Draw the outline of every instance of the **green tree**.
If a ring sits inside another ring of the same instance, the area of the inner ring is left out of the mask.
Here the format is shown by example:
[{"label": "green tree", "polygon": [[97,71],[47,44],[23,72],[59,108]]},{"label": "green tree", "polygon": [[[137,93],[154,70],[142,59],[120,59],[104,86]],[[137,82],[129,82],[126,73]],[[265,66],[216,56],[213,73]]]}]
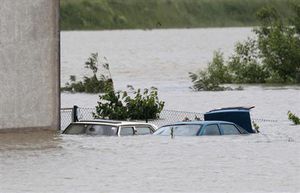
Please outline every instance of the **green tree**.
[{"label": "green tree", "polygon": [[124,103],[124,99],[127,95],[127,92],[123,92],[119,91],[120,92],[115,92],[111,90],[111,91],[108,92],[102,95],[99,95],[99,99],[100,99],[97,103],[96,109],[96,113],[93,113],[94,118],[110,119],[117,120],[125,120],[129,118],[129,116],[128,109]]},{"label": "green tree", "polygon": [[296,31],[299,36],[300,34],[300,4],[294,4],[293,6],[295,14],[295,16],[291,19],[291,23],[294,27],[295,26]]},{"label": "green tree", "polygon": [[223,90],[226,88],[219,85],[225,83],[230,83],[231,81],[231,77],[229,73],[228,72],[227,66],[224,65],[224,59],[223,55],[224,54],[219,51],[218,51],[214,53],[212,62],[209,63],[207,69],[202,70],[197,73],[191,73],[190,71],[189,75],[192,80],[193,84],[193,89],[198,91],[209,90],[218,91]]},{"label": "green tree", "polygon": [[117,92],[111,91],[99,96],[99,100],[96,107],[96,112],[93,114],[94,118],[112,119],[119,120],[140,120],[157,119],[164,106],[164,102],[159,100],[158,93],[156,88],[152,87],[151,89],[145,89],[142,93],[140,88],[136,91],[134,90],[132,98],[126,91],[121,91]]},{"label": "green tree", "polygon": [[[296,28],[289,25],[284,24],[283,20],[275,9],[267,7],[258,12],[257,15],[262,25],[254,31],[258,37],[258,48],[261,54],[261,58],[263,63],[268,71],[276,77],[279,77],[281,83],[297,83],[297,75],[300,69],[300,37],[296,33]],[[272,75],[270,78],[272,79]]]},{"label": "green tree", "polygon": [[126,104],[128,109],[130,119],[139,120],[157,119],[164,106],[164,102],[159,100],[158,96],[158,92],[156,88],[152,87],[149,91],[149,89],[144,89],[143,93],[140,89],[136,89],[138,90],[133,92],[134,96],[132,97],[127,96],[125,99]]},{"label": "green tree", "polygon": [[87,60],[85,63],[85,68],[91,69],[94,75],[95,76],[96,76],[98,69],[98,53],[91,53],[91,55]]},{"label": "green tree", "polygon": [[190,73],[190,77],[193,83],[193,88],[196,90],[224,90],[221,84],[232,83],[300,83],[300,14],[300,5],[294,5],[295,15],[290,21],[292,23],[285,23],[288,21],[282,18],[275,8],[265,7],[258,12],[257,15],[261,25],[254,30],[257,38],[248,38],[248,40],[244,42],[238,42],[235,46],[235,51],[229,59],[228,61],[224,61],[222,53],[218,52],[215,53],[212,62],[208,64],[208,68],[197,73]]},{"label": "green tree", "polygon": [[94,75],[90,77],[86,76],[83,77],[83,81],[76,81],[76,76],[72,75],[70,77],[70,82],[67,82],[65,86],[60,90],[64,91],[75,92],[98,93],[107,92],[114,90],[112,77],[110,72],[109,65],[106,58],[104,57],[105,62],[102,62],[102,67],[106,70],[108,75],[104,75],[105,72],[99,73],[99,68],[98,53],[92,53],[85,63],[85,68],[87,68],[91,70],[93,74]]},{"label": "green tree", "polygon": [[[235,45],[235,51],[233,55],[229,58],[228,65],[228,70],[230,74],[233,83],[264,83],[266,78],[268,77],[268,73],[264,66],[260,63],[259,56],[259,51],[257,47],[257,41],[253,39],[249,38],[245,42],[241,43],[240,42]],[[226,82],[225,80],[225,83],[229,83],[228,81]]]}]

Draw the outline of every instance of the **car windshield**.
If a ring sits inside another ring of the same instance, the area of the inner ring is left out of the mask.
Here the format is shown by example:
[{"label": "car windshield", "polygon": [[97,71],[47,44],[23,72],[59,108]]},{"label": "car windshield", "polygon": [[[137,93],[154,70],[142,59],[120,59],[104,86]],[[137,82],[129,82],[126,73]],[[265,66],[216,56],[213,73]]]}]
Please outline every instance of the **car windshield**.
[{"label": "car windshield", "polygon": [[185,124],[181,125],[174,125],[164,126],[157,130],[154,134],[155,135],[160,135],[164,136],[171,135],[171,130],[173,127],[173,132],[174,136],[195,136],[198,134],[199,130],[202,126],[201,124]]},{"label": "car windshield", "polygon": [[67,127],[67,129],[62,133],[67,134],[79,134],[96,135],[111,136],[116,135],[117,131],[117,127],[108,125],[89,124],[72,124]]}]

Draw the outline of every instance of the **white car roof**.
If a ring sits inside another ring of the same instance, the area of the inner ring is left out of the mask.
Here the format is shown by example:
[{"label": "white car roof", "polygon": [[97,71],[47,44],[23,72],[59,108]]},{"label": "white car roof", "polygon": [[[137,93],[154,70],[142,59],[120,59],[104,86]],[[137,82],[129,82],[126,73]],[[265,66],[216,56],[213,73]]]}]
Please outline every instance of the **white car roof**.
[{"label": "white car roof", "polygon": [[83,120],[76,122],[72,122],[75,124],[97,124],[95,125],[99,124],[103,125],[118,126],[135,125],[149,125],[153,127],[155,129],[157,129],[157,125],[156,127],[154,124],[142,122],[125,121],[108,120],[96,119],[94,120]]}]

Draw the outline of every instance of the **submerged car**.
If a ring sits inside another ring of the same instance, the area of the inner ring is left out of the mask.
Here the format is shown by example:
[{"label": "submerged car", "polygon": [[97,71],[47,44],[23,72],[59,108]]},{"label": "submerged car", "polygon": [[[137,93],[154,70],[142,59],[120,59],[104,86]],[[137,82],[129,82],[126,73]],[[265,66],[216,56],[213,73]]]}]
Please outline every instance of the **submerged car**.
[{"label": "submerged car", "polygon": [[62,133],[65,134],[74,134],[72,135],[81,134],[91,135],[110,136],[125,136],[142,135],[146,135],[153,134],[154,132],[157,128],[155,125],[147,123],[139,122],[118,121],[106,120],[98,120],[94,119],[96,120],[88,120],[76,122],[71,123]]},{"label": "submerged car", "polygon": [[191,136],[212,135],[233,135],[248,134],[248,132],[239,126],[231,122],[221,121],[194,121],[190,122],[180,122],[173,124],[163,126],[158,129],[154,134],[155,135],[170,136],[170,135],[177,136]]},{"label": "submerged car", "polygon": [[214,135],[236,135],[252,133],[256,132],[252,127],[250,115],[250,110],[254,107],[230,107],[228,108],[224,108],[212,110],[204,114],[204,121],[184,122],[180,122],[173,124],[166,125],[159,128],[154,134],[155,135],[188,136]]}]

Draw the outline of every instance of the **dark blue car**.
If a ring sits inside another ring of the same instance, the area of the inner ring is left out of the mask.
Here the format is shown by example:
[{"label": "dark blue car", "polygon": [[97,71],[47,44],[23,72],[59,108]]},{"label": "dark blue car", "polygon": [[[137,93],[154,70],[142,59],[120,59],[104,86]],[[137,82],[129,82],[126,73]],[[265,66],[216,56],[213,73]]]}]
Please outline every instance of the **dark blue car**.
[{"label": "dark blue car", "polygon": [[235,135],[253,133],[257,133],[252,127],[250,115],[250,110],[254,107],[230,107],[228,108],[224,108],[212,110],[204,114],[204,121],[180,122],[173,124],[166,125],[159,128],[154,134],[157,135],[186,136],[190,136],[213,135]]},{"label": "dark blue car", "polygon": [[179,136],[191,136],[212,135],[232,135],[249,134],[246,130],[239,126],[231,122],[221,121],[194,121],[190,122],[180,122],[173,124],[163,126],[158,129],[154,134],[155,135],[170,136],[170,135]]}]

